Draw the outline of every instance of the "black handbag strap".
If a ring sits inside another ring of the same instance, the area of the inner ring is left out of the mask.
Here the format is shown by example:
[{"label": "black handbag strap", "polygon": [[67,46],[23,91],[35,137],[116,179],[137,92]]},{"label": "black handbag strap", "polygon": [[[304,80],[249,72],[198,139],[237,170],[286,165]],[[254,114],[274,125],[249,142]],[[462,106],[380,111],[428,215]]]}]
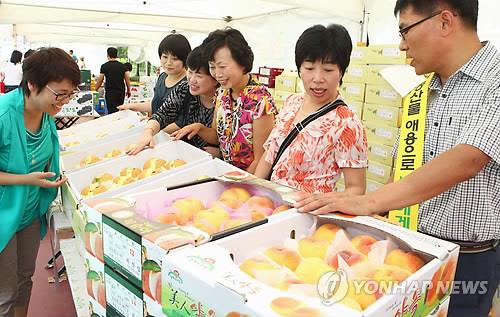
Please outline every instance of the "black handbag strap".
[{"label": "black handbag strap", "polygon": [[291,130],[281,145],[278,151],[275,159],[273,162],[270,173],[269,178],[272,173],[275,166],[286,149],[293,141],[301,130],[307,126],[310,123],[322,116],[335,109],[339,106],[345,104],[343,100],[338,99],[334,101],[323,106],[316,112],[311,114],[305,118],[299,123],[297,124],[295,128]]}]

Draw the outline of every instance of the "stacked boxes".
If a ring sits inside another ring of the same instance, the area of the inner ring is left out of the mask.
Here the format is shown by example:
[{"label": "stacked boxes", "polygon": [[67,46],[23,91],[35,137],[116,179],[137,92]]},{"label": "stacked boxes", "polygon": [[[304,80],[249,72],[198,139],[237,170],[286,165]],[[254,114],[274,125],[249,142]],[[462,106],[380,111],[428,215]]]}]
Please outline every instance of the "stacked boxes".
[{"label": "stacked boxes", "polygon": [[275,88],[275,83],[276,77],[280,75],[284,70],[283,68],[271,68],[267,67],[263,66],[265,67],[259,67],[259,72],[257,75],[258,81],[269,88]]},{"label": "stacked boxes", "polygon": [[273,95],[276,106],[279,111],[282,108],[286,99],[292,94],[303,91],[302,84],[297,72],[286,71],[276,78],[275,90]]},{"label": "stacked boxes", "polygon": [[[397,45],[374,45],[374,46],[354,48],[351,57],[351,63],[344,77],[344,83],[341,89],[341,93],[348,104],[363,120],[367,134],[368,144],[369,167],[367,171],[367,191],[376,190],[391,180],[394,163],[392,151],[398,136],[402,117],[402,98],[380,74],[381,70],[392,65],[406,63],[406,54],[400,51]],[[362,109],[358,110],[358,102],[362,102]],[[337,188],[341,189],[343,185],[341,183]]]}]

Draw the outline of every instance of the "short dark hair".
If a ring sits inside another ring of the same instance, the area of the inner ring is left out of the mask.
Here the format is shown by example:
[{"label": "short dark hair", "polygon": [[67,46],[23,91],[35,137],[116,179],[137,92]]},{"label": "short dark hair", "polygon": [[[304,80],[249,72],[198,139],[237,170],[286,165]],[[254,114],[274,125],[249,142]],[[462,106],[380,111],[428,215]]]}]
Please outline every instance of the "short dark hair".
[{"label": "short dark hair", "polygon": [[186,68],[186,61],[188,56],[191,51],[191,47],[189,42],[186,37],[181,34],[174,33],[166,36],[160,43],[158,47],[158,54],[161,59],[161,54],[167,54],[169,53],[173,55],[182,60],[184,68]]},{"label": "short dark hair", "polygon": [[29,96],[31,92],[28,87],[28,82],[29,82],[36,87],[38,93],[50,82],[60,82],[64,80],[69,80],[76,88],[80,82],[80,71],[77,64],[73,60],[64,50],[57,48],[40,48],[32,54],[29,58],[25,60],[22,66],[23,75],[22,77],[21,86],[26,96]]},{"label": "short dark hair", "polygon": [[208,62],[208,58],[202,45],[199,46],[194,48],[190,53],[187,58],[187,67],[193,71],[200,72],[202,72],[206,74],[210,74],[209,69]]},{"label": "short dark hair", "polygon": [[477,30],[478,12],[478,0],[397,0],[394,9],[394,15],[397,16],[402,11],[411,7],[415,13],[423,15],[429,15],[439,10],[439,8],[448,9],[452,11],[462,18],[464,22],[475,30]]},{"label": "short dark hair", "polygon": [[[315,25],[305,30],[298,39],[295,48],[295,62],[300,75],[300,68],[304,61],[320,61],[324,63],[330,63],[338,65],[343,77],[350,62],[350,57],[352,50],[352,40],[347,30],[342,25],[336,24],[332,24],[327,27],[320,25]],[[339,83],[342,84],[342,77]]]},{"label": "short dark hair", "polygon": [[28,49],[24,54],[24,59],[25,59],[27,58],[35,52],[36,51],[32,49]]},{"label": "short dark hair", "polygon": [[254,55],[251,48],[248,44],[241,32],[228,26],[227,28],[213,31],[208,36],[203,42],[209,61],[214,61],[215,52],[222,47],[226,47],[230,50],[232,58],[241,66],[244,68],[245,73],[250,73],[253,67]]},{"label": "short dark hair", "polygon": [[107,53],[108,57],[113,58],[117,58],[118,52],[117,48],[113,47],[110,47],[107,49]]},{"label": "short dark hair", "polygon": [[12,54],[11,55],[10,62],[16,64],[20,63],[22,59],[23,56],[21,52],[17,50],[13,50]]}]

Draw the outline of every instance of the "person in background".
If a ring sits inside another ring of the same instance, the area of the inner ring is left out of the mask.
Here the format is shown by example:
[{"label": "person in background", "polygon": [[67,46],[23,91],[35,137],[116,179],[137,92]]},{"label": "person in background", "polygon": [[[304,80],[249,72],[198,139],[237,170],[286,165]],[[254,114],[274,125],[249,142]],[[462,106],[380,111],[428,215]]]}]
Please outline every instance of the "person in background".
[{"label": "person in background", "polygon": [[[214,110],[214,99],[216,90],[218,86],[218,82],[210,75],[208,67],[208,60],[203,48],[200,46],[193,49],[188,56],[187,61],[188,70],[187,74],[188,82],[182,82],[174,88],[169,96],[165,100],[163,104],[147,123],[141,138],[134,148],[129,151],[129,154],[135,155],[147,146],[154,147],[153,136],[162,130],[168,133],[172,133],[187,125],[194,123],[199,123],[209,127],[212,123]],[[219,156],[218,147],[209,146],[207,142],[198,136],[194,136],[191,140],[185,140],[197,147],[205,150],[215,156]]]},{"label": "person in background", "polygon": [[130,98],[131,90],[129,72],[123,64],[117,60],[117,49],[113,47],[109,47],[107,50],[107,55],[108,61],[101,66],[100,73],[96,82],[96,91],[100,88],[105,77],[105,97],[108,114],[110,114],[118,111],[117,107],[123,104],[125,97],[125,93]]},{"label": "person in background", "polygon": [[188,40],[183,35],[176,33],[167,35],[160,43],[158,49],[158,53],[160,58],[161,66],[165,72],[159,74],[154,90],[153,99],[147,102],[126,104],[119,106],[119,110],[129,110],[145,112],[156,113],[167,97],[174,88],[182,82],[186,82],[186,59],[191,50],[191,47]]},{"label": "person in background", "polygon": [[[418,231],[461,245],[455,278],[456,284],[451,295],[448,317],[487,317],[499,285],[500,273],[500,196],[500,52],[489,42],[481,42],[477,34],[478,0],[398,0],[395,5],[394,14],[399,17],[400,49],[406,52],[417,74],[434,73],[430,83],[424,141],[423,166],[404,178],[365,195],[354,195],[338,193],[305,195],[297,205],[301,211],[319,214],[336,211],[357,215],[373,215],[419,203]],[[481,291],[471,292],[465,285],[480,285]]]},{"label": "person in background", "polygon": [[3,71],[4,75],[5,93],[9,92],[19,87],[22,79],[22,66],[21,62],[23,56],[21,52],[17,50],[14,50],[11,55],[10,62],[5,64]]},{"label": "person in background", "polygon": [[58,48],[44,48],[37,51],[23,62],[23,75],[20,88],[0,97],[0,254],[0,271],[2,275],[0,286],[0,316],[17,317],[26,316],[32,288],[32,281],[40,240],[46,234],[46,220],[45,215],[51,202],[55,199],[58,189],[67,179],[60,174],[59,165],[59,149],[58,136],[53,118],[72,97],[76,92],[80,79],[79,69],[66,52]]},{"label": "person in background", "polygon": [[125,68],[126,66],[127,71],[132,72],[133,67],[131,63],[130,62],[126,62],[125,64],[124,62]]},{"label": "person in background", "polygon": [[230,28],[211,32],[202,44],[208,56],[210,73],[217,80],[221,86],[216,95],[214,120],[211,127],[207,127],[200,123],[194,123],[186,126],[172,134],[177,140],[186,137],[190,139],[197,135],[211,144],[218,144],[223,158],[227,162],[247,171],[253,173],[261,156],[264,152],[263,145],[274,125],[274,116],[277,112],[272,98],[267,88],[250,75],[253,64],[254,56],[250,47],[240,31]]},{"label": "person in background", "polygon": [[86,65],[85,60],[83,56],[81,56],[78,62],[78,65],[80,69],[86,69]]},{"label": "person in background", "polygon": [[35,52],[36,51],[32,49],[28,49],[24,54],[23,58],[25,59],[27,58]]},{"label": "person in background", "polygon": [[78,63],[78,57],[74,54],[73,50],[69,50],[69,54],[74,62],[77,63]]},{"label": "person in background", "polygon": [[305,30],[297,41],[295,49],[295,60],[299,75],[305,89],[304,93],[294,94],[286,99],[284,107],[277,117],[276,124],[264,146],[265,152],[257,167],[255,175],[266,179],[270,174],[272,181],[311,193],[335,191],[335,183],[344,175],[346,191],[361,194],[365,193],[366,179],[366,168],[368,164],[366,134],[359,118],[342,102],[336,108],[317,118],[300,131],[283,153],[272,169],[273,163],[284,140],[305,118],[316,113],[324,106],[338,100],[342,101],[337,87],[342,83],[342,78],[349,64],[352,47],[352,41],[347,30],[342,25],[334,24],[327,27],[316,25]]}]

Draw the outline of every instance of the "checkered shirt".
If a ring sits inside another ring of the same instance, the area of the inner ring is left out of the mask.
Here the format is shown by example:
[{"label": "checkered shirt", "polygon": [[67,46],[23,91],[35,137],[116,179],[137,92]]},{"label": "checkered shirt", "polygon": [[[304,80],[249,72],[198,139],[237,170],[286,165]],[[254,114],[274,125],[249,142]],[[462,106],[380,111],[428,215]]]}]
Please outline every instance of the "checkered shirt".
[{"label": "checkered shirt", "polygon": [[[448,79],[443,87],[438,76],[431,79],[425,130],[424,164],[440,154],[459,144],[466,144],[476,147],[492,158],[490,162],[474,177],[458,184],[447,191],[421,204],[419,210],[419,231],[445,239],[476,242],[500,238],[500,52],[487,41],[477,54]],[[398,139],[392,154],[397,152]]]}]

